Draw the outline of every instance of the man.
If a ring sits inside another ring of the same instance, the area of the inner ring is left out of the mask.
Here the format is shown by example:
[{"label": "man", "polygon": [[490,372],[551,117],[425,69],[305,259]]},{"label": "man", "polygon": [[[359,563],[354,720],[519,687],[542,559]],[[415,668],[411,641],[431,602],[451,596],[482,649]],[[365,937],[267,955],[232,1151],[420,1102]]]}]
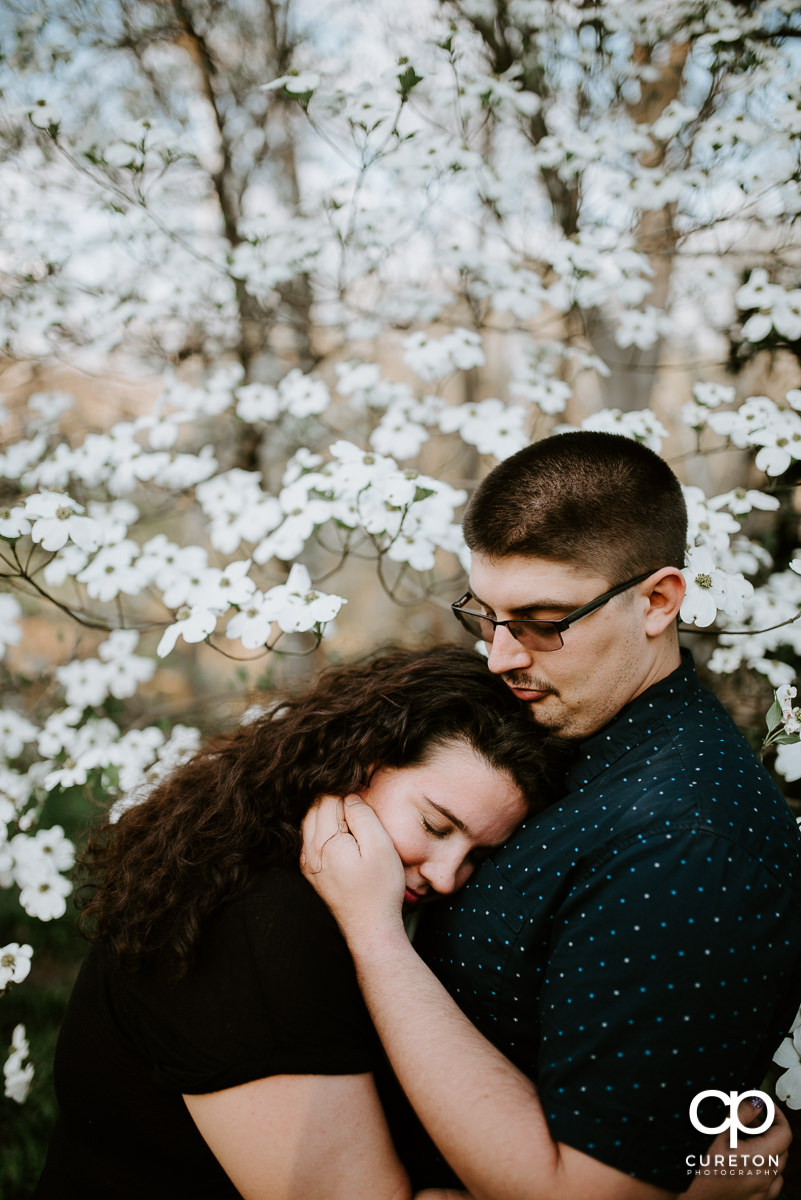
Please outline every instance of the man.
[{"label": "man", "polygon": [[[664,461],[640,444],[616,435],[586,432],[560,435],[535,444],[499,465],[478,488],[464,519],[465,536],[472,553],[469,592],[453,605],[457,618],[489,646],[489,669],[501,675],[541,727],[577,746],[565,800],[530,819],[449,904],[436,907],[424,918],[414,951],[402,934],[380,833],[359,801],[345,802],[346,830],[321,850],[323,872],[308,876],[330,903],[348,940],[368,1005],[394,1069],[427,1130],[471,1194],[532,1200],[636,1200],[678,1193],[691,1183],[691,1168],[708,1143],[688,1119],[693,1097],[712,1088],[729,1095],[757,1088],[801,998],[801,857],[798,834],[786,803],[714,697],[699,685],[689,654],[680,650],[676,621],[684,593],[686,513],[679,483]],[[703,1121],[718,1125],[728,1114],[717,1101]]]}]

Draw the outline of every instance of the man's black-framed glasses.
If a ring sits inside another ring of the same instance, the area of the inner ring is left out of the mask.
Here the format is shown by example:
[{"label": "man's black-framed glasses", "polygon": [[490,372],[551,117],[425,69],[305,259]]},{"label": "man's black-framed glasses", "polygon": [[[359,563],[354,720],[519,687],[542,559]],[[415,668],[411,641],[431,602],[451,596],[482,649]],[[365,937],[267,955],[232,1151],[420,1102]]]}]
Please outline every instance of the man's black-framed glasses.
[{"label": "man's black-framed glasses", "polygon": [[611,599],[643,581],[655,572],[651,569],[611,589],[558,620],[519,619],[497,620],[483,613],[464,607],[475,598],[469,591],[452,604],[451,608],[456,618],[471,635],[482,640],[489,646],[493,641],[496,629],[500,626],[505,627],[513,638],[528,650],[555,651],[565,645],[561,634],[576,622],[602,607]]}]

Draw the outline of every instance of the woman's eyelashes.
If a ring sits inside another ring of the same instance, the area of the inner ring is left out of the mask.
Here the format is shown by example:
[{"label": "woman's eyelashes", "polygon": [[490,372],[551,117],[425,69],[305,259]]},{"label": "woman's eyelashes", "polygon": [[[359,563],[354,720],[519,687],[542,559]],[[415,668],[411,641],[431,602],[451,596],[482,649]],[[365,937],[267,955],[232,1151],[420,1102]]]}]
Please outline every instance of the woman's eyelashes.
[{"label": "woman's eyelashes", "polygon": [[421,819],[424,830],[430,835],[437,838],[446,838],[451,831],[452,827],[435,827],[424,815]]}]

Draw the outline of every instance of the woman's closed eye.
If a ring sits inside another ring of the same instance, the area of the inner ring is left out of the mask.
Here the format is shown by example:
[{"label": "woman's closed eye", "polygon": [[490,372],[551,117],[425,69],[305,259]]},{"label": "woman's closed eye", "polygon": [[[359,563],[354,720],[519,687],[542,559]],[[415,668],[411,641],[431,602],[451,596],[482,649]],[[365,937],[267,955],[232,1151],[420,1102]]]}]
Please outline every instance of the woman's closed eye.
[{"label": "woman's closed eye", "polygon": [[437,827],[431,824],[425,816],[421,818],[423,829],[431,836],[442,839],[447,837],[452,830],[451,826],[443,827]]}]

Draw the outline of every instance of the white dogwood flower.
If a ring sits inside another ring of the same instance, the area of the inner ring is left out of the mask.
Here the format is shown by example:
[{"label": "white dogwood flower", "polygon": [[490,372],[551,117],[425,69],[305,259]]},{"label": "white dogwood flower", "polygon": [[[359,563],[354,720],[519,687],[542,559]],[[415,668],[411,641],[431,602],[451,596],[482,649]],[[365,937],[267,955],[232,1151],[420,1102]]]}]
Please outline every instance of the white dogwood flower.
[{"label": "white dogwood flower", "polygon": [[23,506],[17,506],[13,508],[0,508],[0,538],[14,540],[29,533],[31,529],[31,524]]},{"label": "white dogwood flower", "polygon": [[440,416],[440,428],[445,433],[457,431],[465,442],[474,446],[483,454],[490,454],[500,460],[510,456],[528,444],[529,439],[526,429],[527,409],[520,405],[507,406],[497,398],[489,398],[475,403],[444,408]]},{"label": "white dogwood flower", "polygon": [[68,705],[81,709],[88,707],[96,707],[102,704],[109,694],[109,678],[103,664],[93,658],[77,659],[56,668],[55,675],[64,688]]},{"label": "white dogwood flower", "polygon": [[6,1097],[20,1104],[24,1103],[29,1093],[34,1074],[33,1064],[25,1061],[30,1053],[24,1024],[17,1024],[14,1029],[12,1035],[11,1050],[4,1065],[4,1093]]},{"label": "white dogwood flower", "polygon": [[229,620],[226,630],[226,636],[231,639],[240,639],[245,648],[254,649],[264,646],[269,640],[274,618],[274,605],[265,593],[256,591],[242,608]]},{"label": "white dogwood flower", "polygon": [[681,619],[687,623],[705,627],[714,621],[719,607],[725,607],[728,583],[725,573],[716,566],[709,551],[704,547],[696,547],[687,552],[687,565],[683,572],[687,584],[687,588],[680,612]]},{"label": "white dogwood flower", "polygon": [[139,633],[134,630],[115,630],[98,649],[98,655],[105,666],[109,693],[117,699],[124,699],[135,695],[140,684],[151,679],[156,669],[156,662],[151,658],[133,654],[139,642]]},{"label": "white dogwood flower", "polygon": [[100,544],[100,533],[96,522],[91,518],[83,515],[84,508],[65,493],[51,492],[39,492],[28,497],[24,503],[25,516],[32,520],[31,539],[42,545],[43,549],[50,551],[60,550],[68,541],[72,541],[82,549],[90,552],[96,550]]},{"label": "white dogwood flower", "polygon": [[796,743],[779,745],[777,751],[774,766],[777,774],[789,782],[794,782],[801,779],[801,741]]},{"label": "white dogwood flower", "polygon": [[6,648],[19,643],[22,636],[21,630],[17,622],[22,613],[21,606],[14,596],[0,593],[0,660],[4,657]]},{"label": "white dogwood flower", "polygon": [[278,393],[275,388],[261,383],[255,382],[243,386],[237,389],[237,399],[236,410],[237,414],[243,421],[253,424],[266,423],[275,420],[279,414],[281,407]]},{"label": "white dogwood flower", "polygon": [[137,595],[141,592],[145,579],[139,560],[140,548],[132,539],[125,538],[115,545],[103,546],[85,567],[78,573],[77,578],[86,585],[89,596],[102,602],[108,602],[120,594]]},{"label": "white dogwood flower", "polygon": [[30,972],[33,949],[30,945],[13,942],[0,947],[0,994],[11,983],[21,983]]},{"label": "white dogwood flower", "polygon": [[41,876],[27,884],[20,890],[19,901],[27,915],[43,921],[59,919],[66,913],[66,898],[72,890],[71,882],[54,872],[46,876]]},{"label": "white dogwood flower", "polygon": [[218,613],[204,607],[192,608],[186,607],[180,609],[175,622],[166,628],[158,644],[156,652],[159,658],[165,657],[172,651],[179,636],[188,643],[198,643],[204,641],[215,629],[217,623]]},{"label": "white dogwood flower", "polygon": [[0,755],[8,760],[16,759],[22,752],[26,743],[34,741],[37,735],[37,727],[30,721],[12,709],[2,708],[0,712]]},{"label": "white dogwood flower", "polygon": [[323,380],[312,375],[305,375],[298,368],[294,368],[280,382],[277,389],[282,410],[297,418],[319,415],[326,411],[330,403],[330,394],[327,386]]},{"label": "white dogwood flower", "polygon": [[273,618],[281,630],[288,633],[307,632],[332,620],[347,601],[343,597],[319,591],[313,587],[307,568],[302,564],[295,563],[291,569],[286,583],[272,588],[266,593],[265,602],[274,614]]},{"label": "white dogwood flower", "polygon": [[406,337],[403,342],[405,363],[424,381],[431,382],[443,378],[458,369],[465,370],[481,365],[486,361],[479,333],[460,327],[441,338],[435,338],[423,331],[418,331]]},{"label": "white dogwood flower", "polygon": [[801,458],[801,416],[792,409],[777,409],[770,424],[753,431],[749,439],[752,445],[761,447],[757,453],[755,461],[757,468],[770,476],[776,476],[786,471],[792,462]]},{"label": "white dogwood flower", "polygon": [[801,1012],[795,1018],[788,1037],[784,1038],[773,1057],[773,1061],[779,1066],[786,1069],[776,1082],[775,1087],[777,1097],[795,1111],[801,1108]]},{"label": "white dogwood flower", "polygon": [[713,510],[728,508],[737,518],[746,516],[754,509],[765,511],[775,511],[781,506],[778,497],[753,489],[748,489],[740,487],[723,494],[710,498],[708,502],[709,508]]}]

